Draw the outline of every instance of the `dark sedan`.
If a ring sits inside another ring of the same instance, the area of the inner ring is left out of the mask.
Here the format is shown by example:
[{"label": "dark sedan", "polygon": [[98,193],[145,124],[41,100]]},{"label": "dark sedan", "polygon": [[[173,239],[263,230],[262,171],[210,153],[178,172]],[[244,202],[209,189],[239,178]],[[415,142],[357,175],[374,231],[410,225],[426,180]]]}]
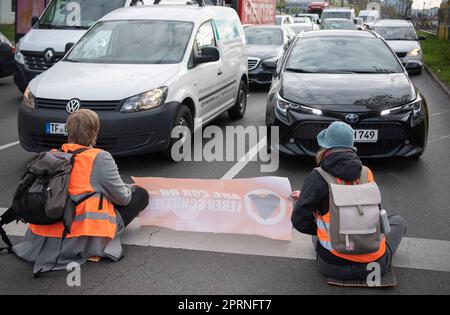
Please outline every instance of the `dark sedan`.
[{"label": "dark sedan", "polygon": [[12,75],[14,72],[14,57],[15,49],[14,47],[8,39],[1,33],[0,34],[0,78]]},{"label": "dark sedan", "polygon": [[244,29],[247,45],[248,61],[248,66],[250,83],[254,83],[264,85],[270,85],[272,80],[272,73],[262,68],[261,65],[263,61],[270,60],[276,61],[281,57],[288,46],[295,36],[295,34],[288,26],[274,26],[264,25],[262,26],[246,26]]},{"label": "dark sedan", "polygon": [[345,121],[355,129],[355,141],[360,157],[418,157],[423,154],[427,143],[429,119],[426,101],[417,91],[410,80],[407,73],[393,52],[382,38],[374,32],[348,31],[334,31],[307,32],[297,37],[278,66],[272,62],[265,62],[262,66],[275,72],[268,100],[266,122],[268,126],[280,126],[280,152],[289,155],[303,155],[314,156],[319,149],[316,139],[317,135],[334,121]]}]

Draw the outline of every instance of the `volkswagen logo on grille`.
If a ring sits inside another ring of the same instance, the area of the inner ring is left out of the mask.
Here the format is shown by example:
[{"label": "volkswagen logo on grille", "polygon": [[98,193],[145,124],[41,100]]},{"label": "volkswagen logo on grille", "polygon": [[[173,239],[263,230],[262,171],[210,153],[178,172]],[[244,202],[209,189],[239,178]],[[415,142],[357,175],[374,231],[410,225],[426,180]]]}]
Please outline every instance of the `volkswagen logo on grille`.
[{"label": "volkswagen logo on grille", "polygon": [[72,113],[76,112],[80,109],[81,105],[80,101],[76,99],[73,99],[69,101],[66,107],[67,112],[71,114]]},{"label": "volkswagen logo on grille", "polygon": [[44,57],[47,63],[51,63],[53,60],[55,54],[53,50],[51,49],[49,49],[45,52]]},{"label": "volkswagen logo on grille", "polygon": [[348,114],[345,118],[346,121],[351,124],[357,123],[359,120],[359,116],[356,114]]}]

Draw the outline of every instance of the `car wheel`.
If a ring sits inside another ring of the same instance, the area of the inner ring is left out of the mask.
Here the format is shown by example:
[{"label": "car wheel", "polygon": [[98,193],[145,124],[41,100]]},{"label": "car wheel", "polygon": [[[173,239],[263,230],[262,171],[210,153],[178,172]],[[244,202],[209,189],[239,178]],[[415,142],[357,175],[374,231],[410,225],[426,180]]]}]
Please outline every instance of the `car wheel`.
[{"label": "car wheel", "polygon": [[[182,127],[186,127],[190,130],[192,135],[194,127],[194,121],[193,116],[190,110],[186,105],[182,105],[179,110],[177,114],[175,119],[173,128]],[[176,143],[182,139],[181,135],[179,138],[171,138],[169,146],[166,150],[162,152],[163,156],[167,159],[174,162],[178,162],[173,158],[172,153],[172,149],[175,143]],[[180,155],[183,155],[183,145],[180,149]]]},{"label": "car wheel", "polygon": [[247,104],[247,85],[245,81],[241,81],[240,85],[237,99],[236,103],[233,108],[231,108],[228,112],[229,116],[233,119],[239,119],[243,118],[246,110]]}]

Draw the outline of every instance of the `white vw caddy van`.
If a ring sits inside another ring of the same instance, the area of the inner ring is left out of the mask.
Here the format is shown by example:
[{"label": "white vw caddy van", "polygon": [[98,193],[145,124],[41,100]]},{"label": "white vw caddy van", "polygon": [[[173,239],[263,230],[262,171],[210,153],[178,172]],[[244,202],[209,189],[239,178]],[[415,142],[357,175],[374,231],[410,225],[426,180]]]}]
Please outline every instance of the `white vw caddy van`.
[{"label": "white vw caddy van", "polygon": [[130,155],[160,151],[169,152],[175,140],[170,137],[172,129],[176,126],[184,126],[194,130],[194,118],[200,118],[204,125],[226,111],[233,120],[244,116],[247,102],[248,69],[244,35],[239,18],[233,9],[218,6],[176,5],[154,5],[120,9],[107,15],[93,26],[59,63],[32,80],[24,95],[24,100],[19,110],[19,132],[21,145],[28,151],[38,152],[56,148],[66,141],[65,122],[69,114],[82,108],[92,109],[100,115],[101,125],[97,146],[116,155]]},{"label": "white vw caddy van", "polygon": [[15,82],[20,91],[23,92],[31,80],[36,76],[50,68],[64,56],[65,48],[66,44],[77,42],[81,37],[95,22],[108,13],[122,7],[148,4],[152,4],[154,0],[51,0],[40,18],[33,16],[33,28],[18,42],[15,58],[16,69],[14,77]]}]

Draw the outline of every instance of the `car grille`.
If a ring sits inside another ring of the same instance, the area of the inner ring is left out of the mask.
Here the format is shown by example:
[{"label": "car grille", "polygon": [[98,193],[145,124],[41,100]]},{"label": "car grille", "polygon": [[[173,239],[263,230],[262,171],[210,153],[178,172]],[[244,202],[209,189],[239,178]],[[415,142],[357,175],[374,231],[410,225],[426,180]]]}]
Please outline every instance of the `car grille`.
[{"label": "car grille", "polygon": [[396,55],[400,58],[405,58],[407,56],[407,52],[397,52]]},{"label": "car grille", "polygon": [[[404,129],[401,125],[394,123],[359,123],[351,126],[355,129],[377,129],[379,132],[379,140],[375,143],[355,143],[355,146],[358,150],[358,154],[361,156],[365,156],[382,155],[387,154],[395,150],[404,144],[408,137]],[[316,138],[318,134],[329,126],[329,123],[313,122],[308,122],[300,125],[294,132],[293,139],[294,137],[296,143],[311,152],[317,152],[320,148],[317,142]]]},{"label": "car grille", "polygon": [[[80,101],[81,105],[81,108],[94,110],[95,111],[113,111],[118,110],[120,105],[121,105],[121,101]],[[59,100],[49,99],[38,98],[36,101],[36,106],[39,108],[48,109],[65,110],[69,100]]]},{"label": "car grille", "polygon": [[259,65],[260,59],[256,58],[248,58],[248,70],[250,71],[256,69]]},{"label": "car grille", "polygon": [[51,62],[47,62],[45,58],[43,53],[35,53],[23,52],[23,53],[25,60],[26,67],[31,70],[40,71],[45,71],[47,70],[62,59],[64,55],[55,55]]},{"label": "car grille", "polygon": [[[63,144],[67,143],[67,137],[63,136],[55,135],[32,135],[33,143],[38,147],[44,150],[48,150],[60,148]],[[96,142],[96,147],[110,152],[113,151],[117,141],[117,137],[99,137]]]}]

